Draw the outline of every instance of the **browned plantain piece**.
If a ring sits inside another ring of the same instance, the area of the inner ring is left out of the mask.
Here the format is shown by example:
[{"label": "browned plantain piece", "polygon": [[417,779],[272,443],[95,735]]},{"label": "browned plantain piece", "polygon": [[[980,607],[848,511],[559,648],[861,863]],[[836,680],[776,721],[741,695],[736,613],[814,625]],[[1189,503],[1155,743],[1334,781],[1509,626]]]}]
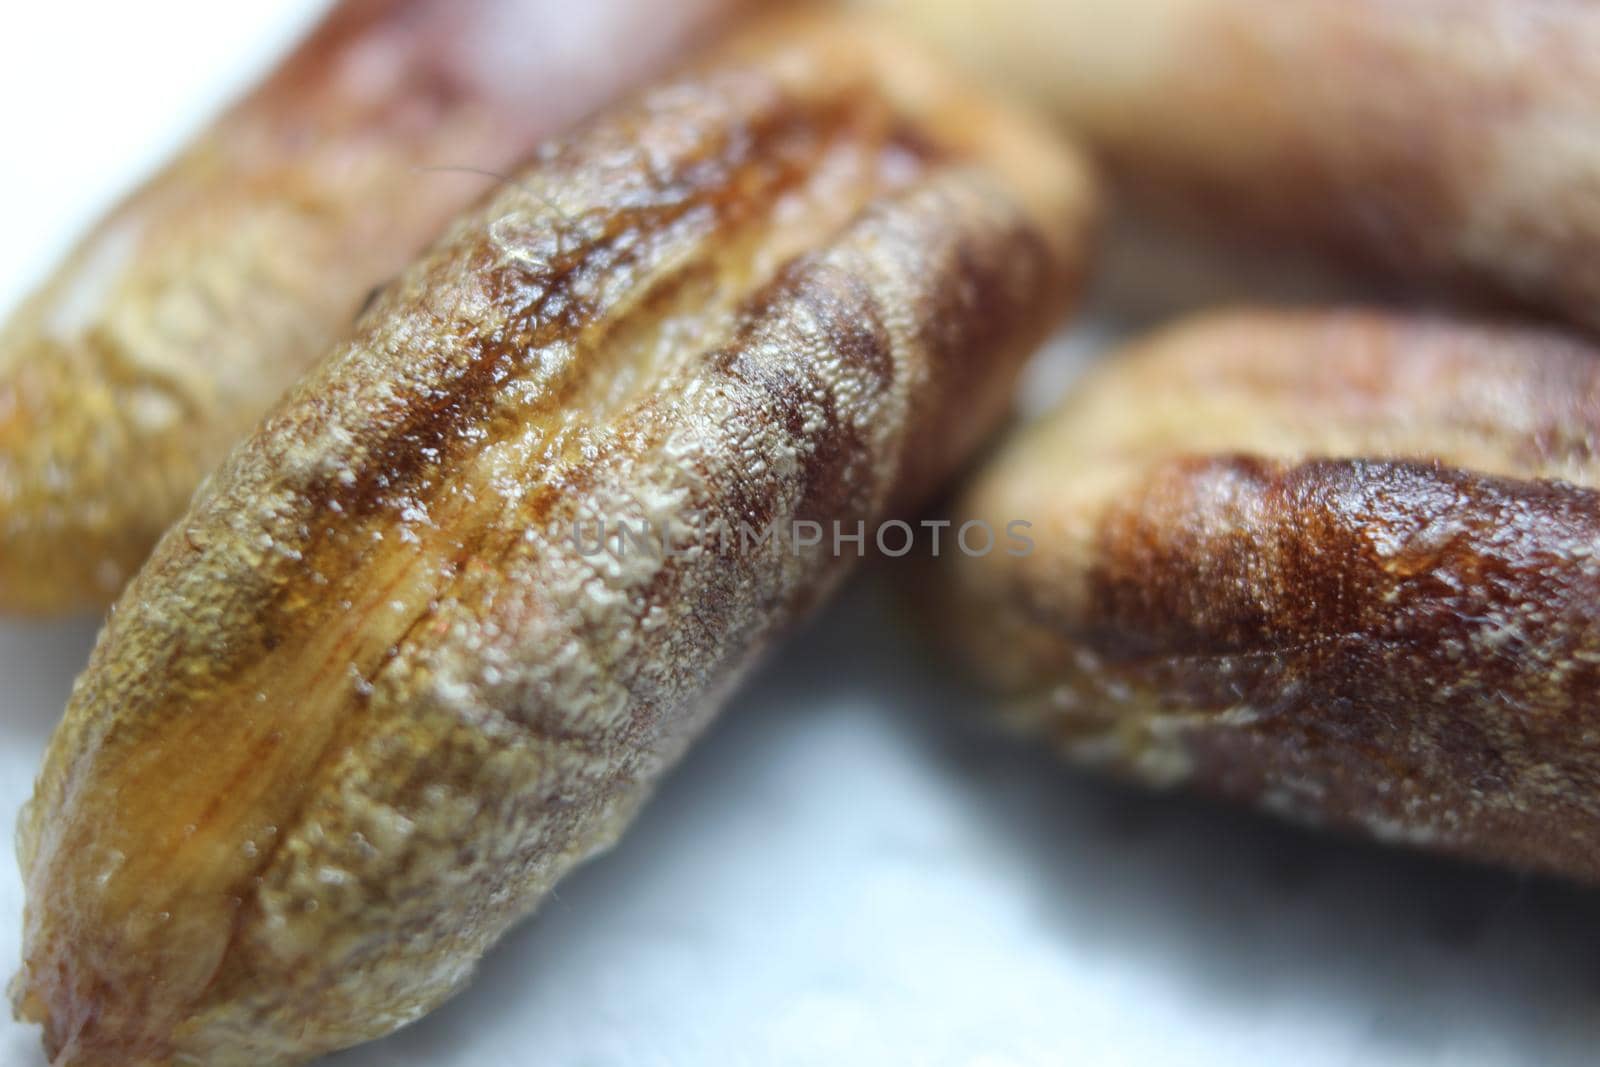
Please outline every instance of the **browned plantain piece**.
[{"label": "browned plantain piece", "polygon": [[1010,715],[1084,762],[1105,765],[1157,785],[1192,784],[1289,815],[1496,863],[1600,882],[1600,360],[1592,349],[1550,333],[1353,312],[1222,314],[1173,329],[1103,367],[1046,423],[1024,435],[983,471],[956,512],[966,518],[1031,521],[1032,554],[944,557],[940,604],[953,641],[1004,696]]},{"label": "browned plantain piece", "polygon": [[856,0],[893,11],[908,29],[916,27],[998,80],[1051,106],[1082,132],[1144,209],[1156,208],[1234,238],[1262,234],[1383,268],[1406,281],[1453,284],[1474,297],[1488,295],[1561,311],[1586,327],[1600,327],[1600,193],[1600,74],[1591,58],[1600,51],[1600,5],[1578,2],[1529,3],[1511,0]]},{"label": "browned plantain piece", "polygon": [[[853,556],[781,536],[795,520],[852,525],[916,503],[946,476],[1005,411],[1017,367],[1072,299],[1092,205],[1085,171],[1048,133],[987,103],[870,25],[824,19],[770,25],[554,144],[414,265],[206,484],[117,604],[52,744],[20,835],[27,896],[24,969],[13,989],[20,1012],[41,1022],[57,1067],[204,1063],[211,1067],[288,1064],[387,1033],[459,990],[479,955],[578,861],[607,846],[771,635],[825,594]],[[591,521],[667,530],[673,545],[597,549]]]},{"label": "browned plantain piece", "polygon": [[346,0],[267,80],[96,226],[60,268],[0,329],[0,611],[55,613],[105,607],[185,505],[199,480],[334,340],[345,334],[368,293],[406,265],[455,213],[483,195],[493,172],[522,162],[539,142],[649,73],[737,0],[586,0],[580,17],[564,0]]}]

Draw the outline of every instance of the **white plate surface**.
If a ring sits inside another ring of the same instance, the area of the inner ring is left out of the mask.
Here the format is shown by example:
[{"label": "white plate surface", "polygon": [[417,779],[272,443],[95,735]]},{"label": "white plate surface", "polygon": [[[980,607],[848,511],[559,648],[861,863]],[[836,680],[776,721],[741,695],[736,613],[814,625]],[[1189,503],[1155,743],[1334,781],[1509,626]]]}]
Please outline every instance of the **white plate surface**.
[{"label": "white plate surface", "polygon": [[[899,622],[880,583],[864,582],[773,660],[669,781],[620,847],[561,885],[557,898],[489,957],[471,991],[403,1034],[331,1060],[341,1067],[808,1065],[1278,1064],[1321,1065],[1591,1063],[1600,1044],[1600,900],[1595,895],[1303,833],[1188,800],[1155,798],[1085,779],[981,724],[976,699],[947,677]],[[113,195],[157,162],[310,20],[315,0],[14,5],[0,51],[0,304],[9,305]],[[92,624],[28,626],[0,623],[0,824],[9,826],[27,793],[45,740],[92,639]],[[0,968],[15,966],[21,893],[13,863],[0,861]],[[33,1029],[0,1021],[0,1064],[44,1064]],[[1103,322],[1038,369],[1050,391]]]}]

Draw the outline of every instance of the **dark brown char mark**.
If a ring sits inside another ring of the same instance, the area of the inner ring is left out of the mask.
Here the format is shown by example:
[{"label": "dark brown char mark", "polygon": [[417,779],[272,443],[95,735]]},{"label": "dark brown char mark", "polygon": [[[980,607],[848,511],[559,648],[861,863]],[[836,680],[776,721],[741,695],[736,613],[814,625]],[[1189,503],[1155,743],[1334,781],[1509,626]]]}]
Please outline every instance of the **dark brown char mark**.
[{"label": "dark brown char mark", "polygon": [[560,0],[344,0],[273,73],[93,229],[58,271],[19,308],[0,333],[0,611],[55,613],[104,608],[188,501],[196,484],[332,342],[348,332],[365,296],[389,281],[460,210],[480,197],[545,138],[649,75],[738,5],[738,0],[694,0],[665,6],[634,0],[598,0],[578,17]]},{"label": "dark brown char mark", "polygon": [[382,294],[351,339],[331,353],[221,468],[120,600],[53,745],[21,838],[31,906],[18,1009],[41,1022],[60,1063],[158,1063],[182,1053],[216,1066],[287,1063],[384,1033],[456,992],[478,956],[576,862],[607,845],[765,644],[840,579],[847,565],[825,553],[715,542],[665,559],[588,557],[560,534],[584,514],[663,519],[869,521],[924,498],[1002,414],[1017,367],[1073,297],[1092,203],[1084,171],[1050,136],[970,92],[880,29],[825,17],[767,25],[550,145]]},{"label": "dark brown char mark", "polygon": [[1366,829],[1378,835],[1522,867],[1600,881],[1600,746],[1595,743],[1600,682],[1600,493],[1567,484],[1488,478],[1445,466],[1327,459],[1286,466],[1235,458],[1176,460],[1154,471],[1103,519],[1083,646],[1098,658],[1104,686],[1125,686],[1157,705],[1172,727],[1159,742],[1183,750],[1196,785],[1267,803],[1284,813]]},{"label": "dark brown char mark", "polygon": [[1016,721],[1059,742],[1070,756],[1160,785],[1192,784],[1292,816],[1493,863],[1600,882],[1600,462],[1600,364],[1593,350],[1551,333],[1359,312],[1287,314],[1214,315],[1163,333],[1094,374],[1060,412],[1018,441],[980,475],[957,514],[1032,518],[1036,553],[1025,559],[956,560],[942,569],[951,636],[1004,695]]}]

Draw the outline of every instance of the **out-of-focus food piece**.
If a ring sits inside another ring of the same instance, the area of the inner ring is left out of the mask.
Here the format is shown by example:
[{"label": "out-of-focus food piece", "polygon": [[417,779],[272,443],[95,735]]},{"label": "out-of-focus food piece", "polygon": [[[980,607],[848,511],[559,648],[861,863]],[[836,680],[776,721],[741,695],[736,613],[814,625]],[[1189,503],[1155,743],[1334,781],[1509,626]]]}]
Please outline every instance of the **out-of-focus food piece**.
[{"label": "out-of-focus food piece", "polygon": [[1030,521],[1031,554],[942,555],[935,616],[1017,721],[1074,757],[1162,786],[1190,784],[1292,816],[1494,863],[1600,882],[1600,355],[1556,334],[1363,312],[1229,313],[1182,325],[1101,366],[1056,414],[1020,437],[982,471],[954,513],[961,520]]},{"label": "out-of-focus food piece", "polygon": [[384,1034],[429,1010],[464,985],[479,955],[578,861],[609,845],[761,647],[840,578],[853,554],[791,536],[795,522],[854,527],[918,503],[953,471],[1007,408],[1022,358],[1051,330],[1077,287],[1093,201],[1085,170],[1051,132],[992,105],[870,23],[780,20],[551,145],[383,293],[352,339],[333,349],[208,482],[119,600],[52,744],[19,838],[27,892],[24,968],[13,989],[20,1014],[42,1022],[55,1065],[283,1065]]},{"label": "out-of-focus food piece", "polygon": [[1124,336],[1163,325],[1177,317],[1241,305],[1292,308],[1323,308],[1356,305],[1424,305],[1429,294],[1405,289],[1369,272],[1353,271],[1336,261],[1276,245],[1222,241],[1177,219],[1122,201],[1108,211],[1096,260],[1090,301]]},{"label": "out-of-focus food piece", "polygon": [[858,0],[867,7],[886,8],[1000,82],[1049,104],[1084,134],[1142,206],[1166,209],[1231,236],[1269,234],[1387,269],[1393,276],[1560,311],[1589,328],[1600,325],[1600,114],[1600,7],[1587,3],[1508,0],[978,0]]},{"label": "out-of-focus food piece", "polygon": [[540,141],[649,75],[732,8],[738,0],[590,0],[345,0],[267,79],[91,230],[61,267],[0,326],[0,612],[55,613],[104,608],[183,507],[200,479],[334,340],[346,333],[373,288],[388,282],[450,219],[493,185],[492,173],[522,162]]}]

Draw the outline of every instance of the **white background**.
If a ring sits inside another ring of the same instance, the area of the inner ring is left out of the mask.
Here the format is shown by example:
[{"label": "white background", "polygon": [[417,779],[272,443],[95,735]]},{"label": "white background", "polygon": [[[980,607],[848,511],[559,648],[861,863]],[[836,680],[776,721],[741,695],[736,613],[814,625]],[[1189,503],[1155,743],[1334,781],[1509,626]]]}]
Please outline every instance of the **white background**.
[{"label": "white background", "polygon": [[[962,1065],[1292,1063],[1302,1065],[1588,1063],[1600,1048],[1600,898],[1593,894],[1305,834],[1185,799],[1149,797],[1078,777],[1028,746],[988,732],[973,697],[931,662],[877,583],[867,582],[781,652],[670,780],[618,850],[568,880],[537,917],[490,956],[469,993],[399,1036],[333,1059],[341,1067],[389,1065]],[[319,5],[312,0],[104,3],[9,5],[0,57],[0,304],[10,305],[118,191],[155,164],[293,38]],[[91,624],[0,625],[0,823],[10,826],[94,629]],[[0,968],[15,965],[20,889],[12,863],[0,861]],[[1080,331],[1039,368],[1031,396],[1052,392],[1080,352],[1106,333]],[[43,1065],[34,1030],[0,1021],[0,1064]]]}]

